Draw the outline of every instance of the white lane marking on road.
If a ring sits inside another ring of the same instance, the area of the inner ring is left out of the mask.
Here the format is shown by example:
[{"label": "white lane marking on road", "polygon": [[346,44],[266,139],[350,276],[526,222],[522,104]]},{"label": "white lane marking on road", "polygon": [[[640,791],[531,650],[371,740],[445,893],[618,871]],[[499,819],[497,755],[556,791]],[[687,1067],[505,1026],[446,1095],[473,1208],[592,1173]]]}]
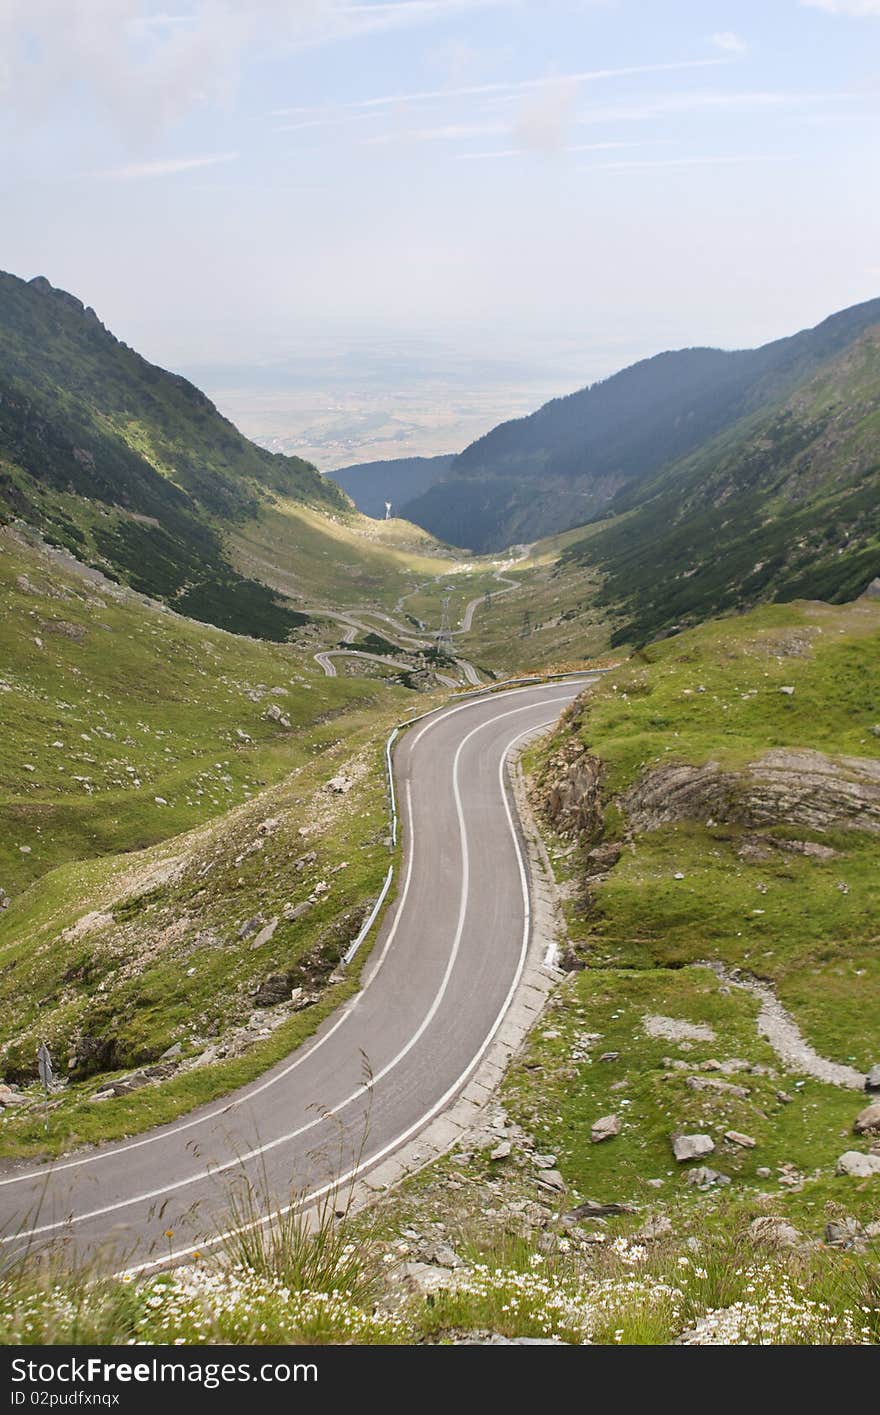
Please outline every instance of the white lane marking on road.
[{"label": "white lane marking on road", "polygon": [[[377,964],[368,975],[363,987],[349,1006],[345,1007],[334,1024],[303,1051],[299,1049],[294,1059],[282,1070],[246,1088],[207,1113],[168,1127],[163,1127],[139,1139],[126,1142],[95,1154],[88,1155],[0,1179],[0,1188],[36,1180],[45,1180],[48,1176],[106,1160],[174,1136],[211,1121],[245,1103],[282,1081],[326,1043],[352,1014],[369,986],[374,980],[388,953],[391,940],[396,933],[398,917],[402,914],[412,869],[412,850],[403,891],[396,903],[395,914],[391,932]],[[412,743],[413,748],[423,735],[448,717],[485,702],[484,697],[476,699],[449,709],[430,719]],[[500,695],[504,698],[536,690],[532,687],[513,689]],[[412,837],[412,818],[410,814],[410,841]],[[411,797],[407,799],[411,809]]]},{"label": "white lane marking on road", "polygon": [[208,1240],[176,1250],[161,1258],[144,1262],[126,1270],[126,1275],[135,1275],[154,1270],[197,1254],[207,1248],[216,1246],[232,1237],[264,1225],[297,1209],[302,1209],[354,1179],[404,1144],[433,1119],[464,1086],[493,1041],[508,1011],[522,977],[527,956],[531,924],[531,907],[527,871],[504,783],[504,768],[510,751],[523,737],[530,736],[556,721],[556,717],[515,736],[505,747],[499,765],[499,780],[508,826],[510,830],[518,863],[523,902],[524,924],[519,957],[515,974],[501,1008],[478,1051],[461,1074],[427,1112],[398,1136],[347,1172],[290,1204],[275,1210],[250,1223],[224,1232]]},{"label": "white lane marking on road", "polygon": [[[398,918],[402,913],[412,871],[412,850],[410,856],[403,892],[397,901],[391,932],[378,962],[368,975],[362,988],[350,1005],[344,1008],[335,1023],[304,1051],[298,1050],[294,1059],[282,1070],[238,1093],[208,1113],[153,1132],[137,1140],[129,1141],[97,1153],[0,1179],[0,1188],[39,1179],[75,1168],[100,1162],[174,1136],[224,1115],[282,1081],[326,1043],[352,1014],[377,974],[388,953],[391,940],[396,933]],[[425,733],[448,717],[485,702],[483,698],[476,699],[449,709],[430,719],[413,740],[413,748]],[[534,687],[509,690],[502,694],[503,698],[534,691]],[[410,813],[410,839],[412,839],[412,817]],[[411,813],[411,796],[408,796],[408,804]]]},{"label": "white lane marking on road", "polygon": [[[458,768],[463,749],[477,733],[507,718],[540,706],[541,702],[522,706],[491,718],[473,728],[460,742],[453,759],[452,780],[462,853],[462,876],[458,920],[452,947],[440,986],[428,1012],[416,1032],[402,1049],[371,1078],[370,1086],[374,1087],[400,1064],[422,1037],[442,1004],[460,948],[466,915],[470,873],[466,826],[458,781]],[[208,1175],[213,1177],[291,1142],[323,1123],[326,1117],[321,1113],[300,1127],[228,1160],[167,1184],[94,1209],[2,1238],[0,1244],[20,1241],[24,1237],[35,1237],[62,1228],[68,1230],[74,1225],[165,1196],[200,1181]],[[362,1098],[367,1088],[361,1085],[331,1109],[334,1118],[355,1101]],[[513,832],[517,857],[523,873],[522,858],[501,775],[502,799],[510,828]],[[395,926],[402,913],[402,908],[395,917]]]}]

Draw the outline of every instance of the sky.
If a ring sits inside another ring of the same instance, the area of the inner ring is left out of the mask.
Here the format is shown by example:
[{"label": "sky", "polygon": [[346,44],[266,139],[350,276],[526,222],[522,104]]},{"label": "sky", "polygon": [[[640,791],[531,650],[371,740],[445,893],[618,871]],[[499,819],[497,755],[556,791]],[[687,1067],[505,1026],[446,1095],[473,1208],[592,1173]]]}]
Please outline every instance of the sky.
[{"label": "sky", "polygon": [[752,345],[816,322],[834,310],[880,294],[880,0],[241,0],[0,0],[0,267],[27,278],[39,273],[77,294],[122,338],[165,366],[261,366],[317,348],[379,349],[412,338],[480,359],[571,361],[573,387],[662,348],[689,344]]}]

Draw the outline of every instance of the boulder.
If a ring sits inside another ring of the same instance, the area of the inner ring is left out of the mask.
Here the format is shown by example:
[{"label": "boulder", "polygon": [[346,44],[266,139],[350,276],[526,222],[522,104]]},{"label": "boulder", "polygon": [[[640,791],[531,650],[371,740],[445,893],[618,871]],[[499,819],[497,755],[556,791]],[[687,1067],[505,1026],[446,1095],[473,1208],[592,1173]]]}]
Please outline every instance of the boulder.
[{"label": "boulder", "polygon": [[511,1143],[506,1140],[502,1140],[491,1152],[489,1158],[493,1161],[500,1161],[509,1157],[511,1153]]},{"label": "boulder", "polygon": [[853,1129],[855,1134],[865,1134],[880,1133],[880,1100],[871,1103],[861,1111],[854,1122]]},{"label": "boulder", "polygon": [[671,1136],[672,1147],[675,1159],[680,1163],[702,1158],[712,1153],[716,1147],[710,1135],[699,1134],[678,1134]]},{"label": "boulder", "polygon": [[784,1218],[768,1215],[755,1218],[749,1225],[748,1234],[753,1243],[757,1245],[775,1247],[796,1247],[802,1242],[802,1236],[798,1230]]},{"label": "boulder", "polygon": [[880,1063],[872,1066],[866,1075],[865,1084],[865,1090],[871,1092],[880,1092]]},{"label": "boulder", "polygon": [[880,1175],[880,1156],[856,1151],[848,1151],[839,1157],[835,1172],[839,1175],[845,1175],[856,1178],[869,1178],[876,1175]]},{"label": "boulder", "polygon": [[619,1116],[611,1114],[600,1118],[591,1126],[591,1143],[599,1143],[619,1135],[621,1127]]}]

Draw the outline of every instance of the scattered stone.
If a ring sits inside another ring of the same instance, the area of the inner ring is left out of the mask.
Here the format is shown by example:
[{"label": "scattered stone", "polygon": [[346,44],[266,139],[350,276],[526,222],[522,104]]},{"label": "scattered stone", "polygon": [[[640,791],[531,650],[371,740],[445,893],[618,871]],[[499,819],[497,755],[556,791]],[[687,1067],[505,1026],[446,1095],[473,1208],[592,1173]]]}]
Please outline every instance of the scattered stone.
[{"label": "scattered stone", "polygon": [[749,1224],[748,1235],[756,1245],[776,1247],[797,1247],[802,1241],[802,1234],[784,1218],[767,1215],[756,1218]]},{"label": "scattered stone", "polygon": [[765,1166],[757,1168],[756,1173],[757,1177],[763,1179],[770,1179],[772,1172],[770,1168]]},{"label": "scattered stone", "polygon": [[278,974],[267,977],[253,995],[253,1001],[256,1007],[261,1008],[269,1007],[291,1000],[293,990],[291,984],[289,974]]},{"label": "scattered stone", "polygon": [[495,1161],[502,1161],[510,1156],[512,1147],[509,1141],[503,1140],[492,1151],[489,1156],[490,1160]]},{"label": "scattered stone", "polygon": [[598,1058],[599,1062],[612,1062],[617,1061],[620,1057],[620,1053],[617,1051],[609,1051],[601,1054]]},{"label": "scattered stone", "polygon": [[600,1118],[591,1126],[591,1142],[594,1144],[602,1142],[619,1135],[621,1127],[619,1116],[612,1114]]},{"label": "scattered stone", "polygon": [[853,1217],[847,1217],[839,1222],[829,1222],[825,1227],[824,1241],[829,1246],[845,1250],[865,1251],[867,1247],[867,1232],[861,1223]]},{"label": "scattered stone", "polygon": [[457,1280],[451,1270],[446,1267],[418,1262],[406,1262],[398,1271],[404,1284],[411,1290],[422,1296],[431,1296],[442,1290],[453,1290]]},{"label": "scattered stone", "polygon": [[296,905],[287,905],[282,912],[282,916],[286,922],[292,922],[302,917],[314,907],[315,901],[312,899],[308,899]]},{"label": "scattered stone", "polygon": [[856,1178],[867,1178],[880,1174],[880,1156],[856,1151],[847,1151],[838,1159],[835,1172],[839,1175],[845,1175]]},{"label": "scattered stone", "polygon": [[717,1186],[725,1186],[730,1185],[731,1181],[730,1177],[709,1167],[701,1166],[688,1171],[686,1175],[686,1182],[690,1185],[702,1190]]},{"label": "scattered stone", "polygon": [[182,1053],[183,1048],[181,1042],[176,1042],[167,1048],[160,1056],[160,1061],[172,1060],[178,1058]]},{"label": "scattered stone", "polygon": [[673,1232],[673,1226],[671,1220],[665,1215],[657,1215],[648,1219],[645,1223],[633,1236],[637,1241],[646,1242],[655,1241],[669,1235]]},{"label": "scattered stone", "polygon": [[785,686],[780,686],[779,691],[780,693],[785,695],[790,696],[794,695],[795,690],[794,686],[783,685]]},{"label": "scattered stone", "polygon": [[592,1200],[587,1200],[562,1215],[562,1222],[567,1226],[591,1219],[599,1219],[611,1216],[635,1212],[634,1206],[614,1202],[604,1203]]},{"label": "scattered stone", "polygon": [[555,1192],[564,1193],[567,1187],[563,1178],[557,1169],[548,1169],[539,1171],[537,1177],[538,1183],[542,1187]]},{"label": "scattered stone", "polygon": [[691,1090],[700,1092],[707,1091],[729,1095],[742,1100],[747,1100],[750,1093],[747,1088],[710,1077],[698,1076],[688,1076],[685,1081],[686,1087]]},{"label": "scattered stone", "polygon": [[545,1154],[539,1154],[537,1153],[533,1155],[533,1162],[538,1169],[551,1169],[555,1167],[557,1163],[557,1156],[551,1153]]},{"label": "scattered stone", "polygon": [[685,1041],[713,1041],[716,1035],[714,1029],[707,1025],[690,1023],[686,1021],[661,1015],[647,1014],[642,1020],[645,1032],[650,1036],[678,1042]]},{"label": "scattered stone", "polygon": [[699,1134],[681,1134],[670,1136],[675,1160],[680,1163],[701,1158],[713,1152],[715,1148],[714,1142],[709,1135],[697,1133]]},{"label": "scattered stone", "polygon": [[880,1100],[872,1103],[860,1112],[855,1121],[853,1126],[854,1134],[871,1134],[880,1132]]},{"label": "scattered stone", "polygon": [[270,941],[274,935],[278,926],[279,919],[276,917],[271,920],[262,928],[253,941],[250,946],[252,950],[258,949]]},{"label": "scattered stone", "polygon": [[289,719],[278,705],[273,703],[266,710],[264,714],[265,718],[276,723],[282,727],[289,728],[291,724]]},{"label": "scattered stone", "polygon": [[754,1138],[743,1133],[734,1130],[730,1130],[724,1133],[724,1139],[729,1142],[743,1148],[755,1148],[757,1143]]},{"label": "scattered stone", "polygon": [[[875,1064],[867,1073],[865,1081],[865,1090],[871,1092],[880,1091],[880,1064]],[[0,897],[4,894],[0,889]]]},{"label": "scattered stone", "polygon": [[254,932],[261,928],[263,921],[261,915],[256,915],[245,921],[239,928],[237,937],[240,939],[244,939]]},{"label": "scattered stone", "polygon": [[418,1251],[418,1259],[423,1263],[448,1269],[456,1269],[462,1267],[462,1261],[451,1246],[441,1240],[424,1244]]},{"label": "scattered stone", "polygon": [[337,794],[346,794],[352,789],[354,782],[348,778],[340,774],[330,779],[327,783],[327,790]]}]

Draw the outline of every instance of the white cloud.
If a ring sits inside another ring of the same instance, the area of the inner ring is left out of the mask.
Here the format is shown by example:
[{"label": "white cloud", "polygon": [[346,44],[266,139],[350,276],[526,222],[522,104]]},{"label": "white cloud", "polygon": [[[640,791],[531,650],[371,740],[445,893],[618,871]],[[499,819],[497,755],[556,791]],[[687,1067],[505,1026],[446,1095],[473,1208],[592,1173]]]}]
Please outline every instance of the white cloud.
[{"label": "white cloud", "polygon": [[880,0],[799,0],[802,6],[819,9],[830,13],[858,17],[880,16]]},{"label": "white cloud", "polygon": [[[563,75],[545,75],[517,81],[503,81],[457,87],[414,91],[375,96],[352,101],[344,106],[351,109],[368,109],[465,98],[486,98],[499,97],[505,101],[522,93],[563,84],[577,85],[624,77],[634,77],[659,73],[708,68],[726,64],[731,61],[721,58],[711,58],[599,69]],[[275,110],[276,117],[317,111],[297,107]]]},{"label": "white cloud", "polygon": [[513,0],[398,0],[394,3],[355,3],[351,0],[191,0],[186,13],[157,13],[150,0],[0,0],[0,104],[24,120],[38,120],[68,102],[82,106],[87,94],[101,116],[108,116],[129,141],[145,143],[199,105],[227,102],[235,90],[244,61],[258,46],[295,49],[428,24],[477,10],[509,5]]},{"label": "white cloud", "polygon": [[644,121],[671,114],[713,111],[723,112],[752,111],[788,107],[804,107],[822,103],[851,101],[854,95],[837,92],[737,91],[697,90],[692,92],[664,95],[631,104],[598,105],[579,113],[578,121],[585,124],[622,121]]},{"label": "white cloud", "polygon": [[95,175],[108,179],[125,180],[162,177],[200,168],[233,161],[238,158],[238,153],[232,152],[199,157],[162,159],[141,163],[129,164],[118,168],[106,170]]},{"label": "white cloud", "polygon": [[709,38],[711,43],[716,47],[728,53],[744,54],[749,49],[746,41],[739,35],[731,31],[713,33]]}]

